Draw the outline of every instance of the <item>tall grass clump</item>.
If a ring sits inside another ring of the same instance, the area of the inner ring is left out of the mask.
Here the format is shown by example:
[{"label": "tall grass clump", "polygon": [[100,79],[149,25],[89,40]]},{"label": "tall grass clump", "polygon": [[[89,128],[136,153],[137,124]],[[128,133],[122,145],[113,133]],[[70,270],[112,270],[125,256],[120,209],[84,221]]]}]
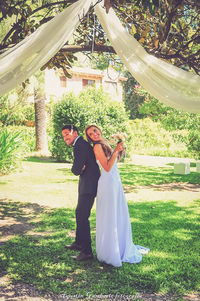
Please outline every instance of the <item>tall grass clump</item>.
[{"label": "tall grass clump", "polygon": [[29,153],[34,152],[35,150],[36,139],[35,134],[35,127],[31,126],[19,125],[10,125],[6,127],[6,128],[9,133],[15,132],[19,133],[19,134],[22,144],[24,151],[24,152]]},{"label": "tall grass clump", "polygon": [[17,132],[10,132],[5,128],[0,130],[0,174],[4,174],[7,173],[16,167],[19,163],[21,159],[22,155],[23,148],[22,147],[22,140],[20,134]]}]

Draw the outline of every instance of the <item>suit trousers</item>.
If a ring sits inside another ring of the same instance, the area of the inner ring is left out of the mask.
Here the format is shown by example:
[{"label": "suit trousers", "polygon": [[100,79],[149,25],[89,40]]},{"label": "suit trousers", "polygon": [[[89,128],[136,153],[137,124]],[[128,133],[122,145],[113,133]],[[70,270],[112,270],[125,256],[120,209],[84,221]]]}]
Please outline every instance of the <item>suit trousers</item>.
[{"label": "suit trousers", "polygon": [[78,203],[76,209],[76,237],[75,242],[79,245],[81,246],[81,252],[82,250],[85,254],[89,254],[92,253],[91,242],[90,228],[90,224],[89,220],[91,209],[94,203],[95,195],[87,194],[83,194],[78,196]]}]

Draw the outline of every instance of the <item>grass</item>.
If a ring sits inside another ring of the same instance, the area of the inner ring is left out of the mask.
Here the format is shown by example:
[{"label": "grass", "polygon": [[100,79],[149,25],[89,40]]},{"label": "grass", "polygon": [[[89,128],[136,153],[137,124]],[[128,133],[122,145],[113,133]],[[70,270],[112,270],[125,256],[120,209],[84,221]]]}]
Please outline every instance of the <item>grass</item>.
[{"label": "grass", "polygon": [[[81,296],[114,295],[122,295],[133,296],[137,293],[158,293],[179,296],[177,300],[183,300],[180,296],[200,290],[200,259],[199,252],[200,246],[199,235],[200,221],[199,214],[200,196],[197,188],[200,181],[200,175],[193,171],[188,175],[182,176],[173,174],[173,166],[158,167],[127,164],[120,164],[120,172],[125,189],[129,190],[127,197],[132,226],[134,243],[143,245],[150,248],[150,253],[144,256],[141,264],[131,264],[123,263],[122,268],[114,268],[105,264],[101,264],[96,260],[78,263],[70,257],[78,253],[64,249],[65,244],[72,242],[75,232],[74,208],[77,195],[77,178],[71,174],[70,165],[61,163],[41,161],[35,159],[24,162],[24,172],[1,177],[0,190],[1,205],[0,212],[1,221],[0,252],[0,276],[7,275],[12,282],[20,282],[34,285],[43,292]],[[156,198],[148,200],[149,193],[160,196],[157,186],[172,183],[188,185],[192,184],[194,189],[190,191],[190,199],[179,198],[179,190],[170,195],[174,197],[162,199]],[[94,254],[95,252],[95,206],[91,215],[91,230]],[[136,196],[147,187],[146,198]],[[155,190],[151,185],[157,185]],[[3,195],[8,197],[3,199]]]},{"label": "grass", "polygon": [[19,201],[38,203],[45,206],[55,207],[59,206],[74,208],[77,198],[77,191],[78,177],[73,176],[70,170],[70,164],[64,163],[57,163],[52,161],[40,160],[37,158],[31,158],[23,162],[23,166],[22,172],[19,172],[0,177],[0,196],[5,197]]},{"label": "grass", "polygon": [[189,174],[185,175],[180,175],[174,174],[173,170],[173,166],[171,167],[161,167],[147,166],[128,164],[124,164],[119,167],[122,180],[123,184],[126,185],[130,185],[134,187],[135,186],[142,185],[146,186],[147,185],[157,184],[176,183],[181,183],[179,182],[185,183],[200,184],[200,174],[193,171]]}]

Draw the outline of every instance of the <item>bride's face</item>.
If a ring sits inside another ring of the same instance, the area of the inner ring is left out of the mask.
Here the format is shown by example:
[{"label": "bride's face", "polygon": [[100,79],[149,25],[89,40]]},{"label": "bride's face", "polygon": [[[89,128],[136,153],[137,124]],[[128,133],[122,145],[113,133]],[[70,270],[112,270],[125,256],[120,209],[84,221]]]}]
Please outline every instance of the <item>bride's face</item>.
[{"label": "bride's face", "polygon": [[91,127],[87,130],[87,134],[91,139],[92,141],[96,142],[101,140],[102,139],[102,135],[100,130],[97,128],[93,126]]}]

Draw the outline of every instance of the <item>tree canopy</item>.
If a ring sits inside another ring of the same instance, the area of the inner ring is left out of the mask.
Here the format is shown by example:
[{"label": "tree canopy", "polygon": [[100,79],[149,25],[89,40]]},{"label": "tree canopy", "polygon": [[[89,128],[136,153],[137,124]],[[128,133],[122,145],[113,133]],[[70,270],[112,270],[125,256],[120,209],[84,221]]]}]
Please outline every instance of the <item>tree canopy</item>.
[{"label": "tree canopy", "polygon": [[[183,69],[193,71],[199,75],[200,69],[200,2],[193,0],[95,0],[103,4],[107,12],[112,7],[130,34],[135,37],[148,53],[165,60]],[[16,44],[44,23],[45,23],[77,0],[66,0],[62,1],[48,0],[0,0],[0,26],[1,30],[0,37],[0,53]],[[74,54],[77,52],[94,53],[94,52],[111,54],[115,53],[106,36],[94,13],[94,6],[90,10],[82,20],[80,25],[74,34],[74,40],[73,45],[67,44],[43,67],[62,67],[66,72],[76,58]]]}]

